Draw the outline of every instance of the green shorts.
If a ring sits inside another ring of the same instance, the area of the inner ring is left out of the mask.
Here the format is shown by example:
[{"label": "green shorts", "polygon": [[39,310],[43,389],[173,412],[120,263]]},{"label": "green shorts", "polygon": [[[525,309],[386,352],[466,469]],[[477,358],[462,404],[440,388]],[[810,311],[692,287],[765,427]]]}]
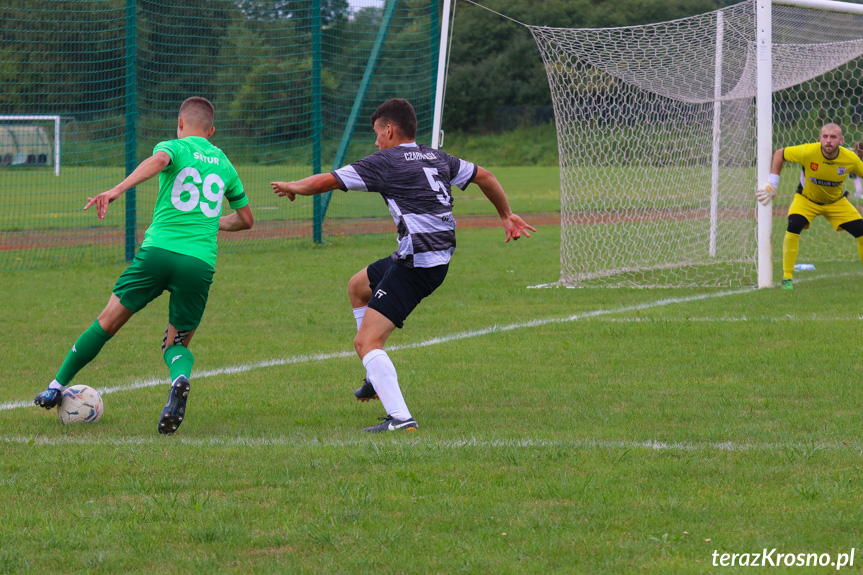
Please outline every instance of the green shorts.
[{"label": "green shorts", "polygon": [[201,259],[150,246],[146,248],[141,248],[131,264],[118,279],[113,291],[124,307],[136,313],[166,290],[171,292],[169,304],[169,323],[179,330],[193,330],[199,326],[207,303],[208,293],[215,271],[213,267]]}]

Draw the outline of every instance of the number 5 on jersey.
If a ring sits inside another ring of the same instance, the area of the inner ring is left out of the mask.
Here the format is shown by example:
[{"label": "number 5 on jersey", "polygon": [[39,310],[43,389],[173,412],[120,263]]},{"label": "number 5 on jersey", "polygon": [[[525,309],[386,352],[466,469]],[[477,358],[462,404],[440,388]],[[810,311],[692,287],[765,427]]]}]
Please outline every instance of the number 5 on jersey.
[{"label": "number 5 on jersey", "polygon": [[433,191],[438,191],[442,193],[436,195],[437,199],[445,206],[452,206],[452,201],[451,196],[443,182],[437,178],[438,174],[438,168],[432,168],[424,167],[423,169]]},{"label": "number 5 on jersey", "polygon": [[[219,216],[226,186],[222,179],[216,174],[209,174],[202,180],[200,172],[194,167],[186,167],[179,172],[173,184],[171,200],[174,206],[179,210],[186,212],[193,211],[198,204],[204,215],[211,218]],[[183,192],[189,193],[189,198],[184,201],[182,197]],[[202,193],[206,201],[199,201]],[[194,184],[202,184],[201,190]],[[187,183],[186,179],[191,177],[192,181]],[[214,186],[218,186],[217,191],[212,190]]]}]

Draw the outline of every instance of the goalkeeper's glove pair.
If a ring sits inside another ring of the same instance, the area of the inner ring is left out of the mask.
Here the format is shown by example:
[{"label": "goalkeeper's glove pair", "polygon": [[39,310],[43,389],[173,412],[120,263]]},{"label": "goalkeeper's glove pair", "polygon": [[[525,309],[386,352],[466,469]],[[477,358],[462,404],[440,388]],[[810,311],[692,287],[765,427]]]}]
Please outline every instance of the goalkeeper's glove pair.
[{"label": "goalkeeper's glove pair", "polygon": [[756,192],[756,199],[763,205],[767,206],[776,194],[779,182],[779,175],[771,173],[768,178],[768,182],[759,187]]}]

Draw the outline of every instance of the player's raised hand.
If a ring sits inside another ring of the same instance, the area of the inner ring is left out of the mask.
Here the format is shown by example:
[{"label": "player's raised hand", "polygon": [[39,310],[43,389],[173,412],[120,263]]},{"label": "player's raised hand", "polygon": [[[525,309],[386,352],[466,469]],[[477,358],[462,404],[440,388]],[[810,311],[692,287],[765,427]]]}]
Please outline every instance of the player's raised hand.
[{"label": "player's raised hand", "polygon": [[517,240],[523,235],[530,238],[530,234],[527,230],[535,232],[536,230],[534,227],[526,223],[521,217],[513,213],[503,220],[503,224],[506,232],[506,238],[505,243],[509,242],[510,239]]},{"label": "player's raised hand", "polygon": [[97,209],[97,216],[99,220],[103,220],[107,212],[108,205],[119,197],[122,193],[122,191],[117,191],[113,189],[102,193],[94,197],[88,197],[88,201],[84,208],[86,210],[90,208],[91,206],[96,205]]},{"label": "player's raised hand", "polygon": [[756,190],[756,197],[759,202],[763,205],[767,206],[776,194],[776,189],[770,182],[763,184]]},{"label": "player's raised hand", "polygon": [[756,191],[756,199],[763,205],[767,206],[776,194],[778,189],[780,178],[779,174],[771,173],[768,177],[767,182],[759,186]]},{"label": "player's raised hand", "polygon": [[292,182],[280,182],[272,182],[270,183],[273,190],[279,197],[287,196],[290,201],[294,201],[296,197],[296,193],[291,190]]}]

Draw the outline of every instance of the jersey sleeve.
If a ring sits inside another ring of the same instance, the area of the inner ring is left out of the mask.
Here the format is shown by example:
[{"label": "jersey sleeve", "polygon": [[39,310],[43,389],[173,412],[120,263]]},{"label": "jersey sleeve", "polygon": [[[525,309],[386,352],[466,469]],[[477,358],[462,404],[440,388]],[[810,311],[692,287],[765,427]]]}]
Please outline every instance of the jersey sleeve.
[{"label": "jersey sleeve", "polygon": [[226,191],[225,197],[228,201],[231,208],[235,210],[246,206],[249,204],[249,200],[244,191],[242,184],[238,177],[235,181],[235,186],[231,189]]},{"label": "jersey sleeve", "polygon": [[785,147],[783,155],[785,161],[804,164],[806,160],[805,156],[807,156],[809,151],[808,149],[810,146],[806,144],[802,145]]},{"label": "jersey sleeve", "polygon": [[454,185],[463,190],[472,182],[476,175],[477,171],[477,167],[474,163],[446,154],[445,159],[449,166],[452,177],[450,181],[450,185]]},{"label": "jersey sleeve", "polygon": [[863,178],[863,161],[858,157],[854,154],[855,159],[851,171],[851,176],[856,175]]},{"label": "jersey sleeve", "polygon": [[178,150],[178,144],[177,140],[166,141],[160,142],[154,147],[153,151],[153,155],[160,151],[167,153],[171,159],[172,164],[175,161]]},{"label": "jersey sleeve", "polygon": [[333,175],[340,184],[339,189],[346,191],[350,190],[357,191],[379,191],[387,170],[382,153],[378,152],[334,171]]},{"label": "jersey sleeve", "polygon": [[226,187],[225,193],[225,197],[228,201],[231,208],[235,210],[246,206],[249,204],[249,200],[244,191],[243,185],[238,175],[233,167],[232,168],[233,176],[230,182]]}]

